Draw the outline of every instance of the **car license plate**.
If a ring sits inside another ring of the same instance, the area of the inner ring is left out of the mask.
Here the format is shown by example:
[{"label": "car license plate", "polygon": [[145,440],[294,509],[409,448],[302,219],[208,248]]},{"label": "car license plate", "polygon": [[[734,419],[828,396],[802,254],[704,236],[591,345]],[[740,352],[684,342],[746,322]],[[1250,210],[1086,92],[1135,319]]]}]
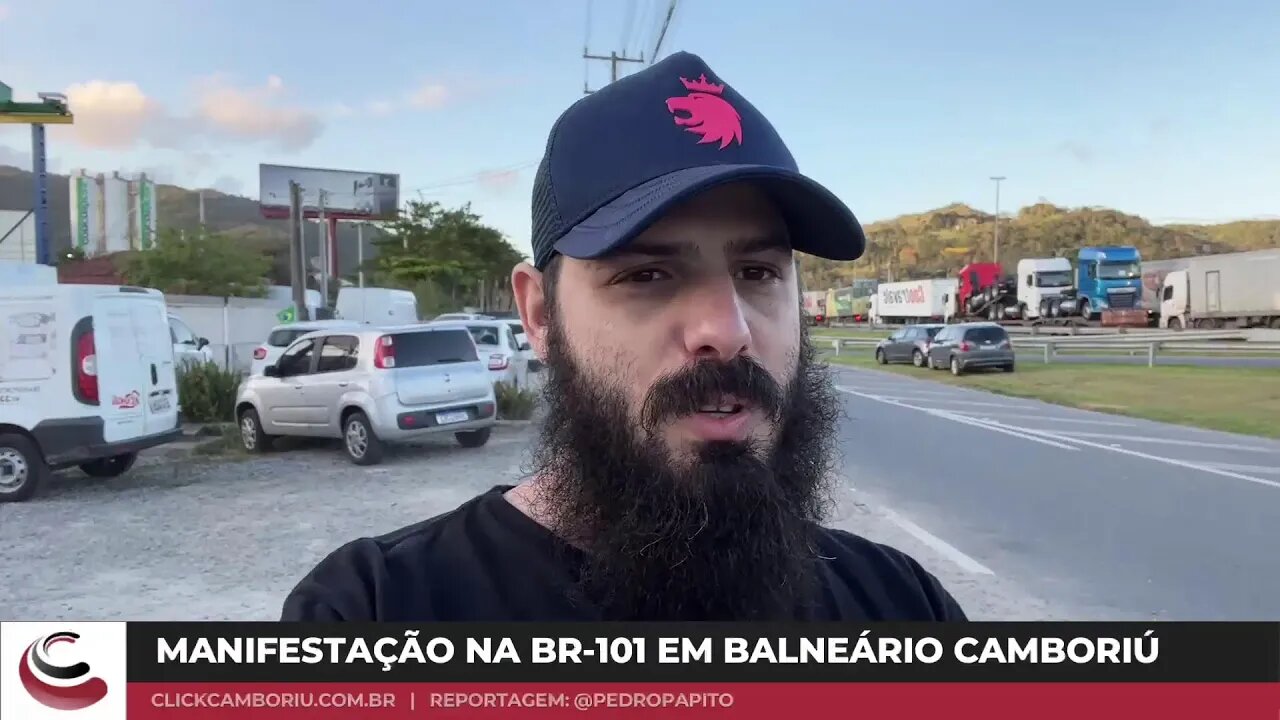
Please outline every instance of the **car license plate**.
[{"label": "car license plate", "polygon": [[157,412],[169,410],[172,407],[168,396],[164,395],[151,397],[149,404],[152,412]]},{"label": "car license plate", "polygon": [[464,422],[469,419],[469,414],[465,411],[454,411],[450,412],[436,413],[437,424],[443,425]]}]

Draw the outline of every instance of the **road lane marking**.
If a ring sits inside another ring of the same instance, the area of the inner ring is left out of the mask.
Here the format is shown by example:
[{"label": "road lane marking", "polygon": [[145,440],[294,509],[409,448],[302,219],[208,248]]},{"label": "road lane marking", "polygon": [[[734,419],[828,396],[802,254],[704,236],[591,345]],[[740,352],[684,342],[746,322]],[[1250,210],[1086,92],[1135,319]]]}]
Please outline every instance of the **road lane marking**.
[{"label": "road lane marking", "polygon": [[1133,427],[1133,423],[1116,421],[1098,420],[1090,418],[1068,418],[1051,415],[1042,415],[1023,413],[1016,413],[981,411],[981,415],[968,414],[976,419],[982,419],[988,416],[995,416],[1005,418],[1015,418],[1035,420],[1042,420],[1057,423],[1077,423],[1104,426]]},{"label": "road lane marking", "polygon": [[1242,472],[1254,472],[1266,474],[1280,474],[1280,467],[1223,463],[1216,463],[1206,463],[1217,468]]},{"label": "road lane marking", "polygon": [[1020,431],[1014,428],[997,427],[992,424],[983,422],[949,411],[918,406],[883,396],[867,393],[841,386],[835,386],[838,391],[883,403],[919,411],[946,420],[1012,436],[1029,441],[1034,442],[1069,451],[1077,451],[1081,449],[1074,445],[1043,437],[1039,434]]},{"label": "road lane marking", "polygon": [[1280,482],[1252,476],[1227,470],[1219,469],[1214,466],[1155,455],[1117,446],[1104,444],[1044,431],[1032,430],[1027,429],[1026,432],[1051,437],[1059,437],[1086,446],[1141,458],[1153,461],[1200,471],[1280,489]]},{"label": "road lane marking", "polygon": [[1183,439],[1130,435],[1122,435],[1073,431],[1059,431],[1055,433],[1070,438],[1076,437],[1105,439],[1115,441],[1124,441],[1144,443],[1166,444],[1184,446],[1271,453],[1280,452],[1280,449],[1251,445],[1227,443],[1221,443]]},{"label": "road lane marking", "polygon": [[[997,403],[981,401],[975,401],[958,398],[954,399],[930,399],[920,400],[924,402],[939,404],[956,404],[977,407],[987,407],[998,408],[1021,409],[1026,406],[1015,403]],[[896,394],[892,394],[889,396],[896,396]]]},{"label": "road lane marking", "polygon": [[915,538],[965,571],[976,574],[989,575],[995,574],[992,570],[970,556],[906,518],[886,508],[883,511],[888,520]]}]

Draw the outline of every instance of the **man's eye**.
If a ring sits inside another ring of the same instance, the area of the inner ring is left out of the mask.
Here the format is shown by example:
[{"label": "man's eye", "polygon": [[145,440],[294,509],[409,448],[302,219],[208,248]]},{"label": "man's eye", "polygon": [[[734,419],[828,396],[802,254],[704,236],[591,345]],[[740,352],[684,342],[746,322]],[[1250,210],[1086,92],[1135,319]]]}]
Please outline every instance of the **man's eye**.
[{"label": "man's eye", "polygon": [[645,269],[628,274],[622,278],[624,282],[645,283],[653,282],[659,280],[665,279],[670,276],[662,270],[654,269]]},{"label": "man's eye", "polygon": [[752,281],[767,281],[779,278],[779,274],[770,268],[759,266],[751,266],[740,271],[740,277],[745,280]]}]

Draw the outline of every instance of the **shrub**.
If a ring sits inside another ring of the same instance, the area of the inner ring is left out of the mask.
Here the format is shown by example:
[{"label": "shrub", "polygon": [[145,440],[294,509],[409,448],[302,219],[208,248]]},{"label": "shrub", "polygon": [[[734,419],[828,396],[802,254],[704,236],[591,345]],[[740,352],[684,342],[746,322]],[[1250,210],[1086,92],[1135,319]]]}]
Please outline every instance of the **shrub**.
[{"label": "shrub", "polygon": [[534,391],[527,389],[520,389],[501,382],[495,384],[495,394],[499,419],[526,420],[532,417],[537,401],[537,395]]},{"label": "shrub", "polygon": [[232,369],[223,369],[213,362],[181,364],[177,370],[177,379],[179,398],[185,420],[196,422],[234,422],[235,400],[242,377],[239,371]]}]

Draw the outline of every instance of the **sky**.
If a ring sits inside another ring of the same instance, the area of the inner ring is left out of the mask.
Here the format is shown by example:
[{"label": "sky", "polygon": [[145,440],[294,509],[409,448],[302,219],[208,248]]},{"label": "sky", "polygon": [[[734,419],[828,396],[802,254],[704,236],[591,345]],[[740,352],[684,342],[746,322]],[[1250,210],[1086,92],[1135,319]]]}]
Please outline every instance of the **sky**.
[{"label": "sky", "polygon": [[[693,51],[769,117],[789,145],[803,171],[834,190],[865,223],[960,202],[993,212],[998,174],[1002,213],[1043,200],[1069,206],[1110,206],[1160,222],[1212,222],[1280,216],[1280,2],[1153,0],[1037,2],[967,0],[829,1],[680,0],[661,52]],[[400,173],[403,198],[466,203],[527,253],[533,172],[557,115],[591,88],[608,81],[608,63],[583,60],[584,43],[597,55],[619,50],[648,59],[669,0],[306,0],[0,0],[0,78],[23,100],[42,90],[67,93],[78,119],[74,126],[49,128],[51,169],[150,174],[165,182],[257,197],[259,162]],[[29,165],[29,132],[22,126],[0,125],[0,164]]]}]

